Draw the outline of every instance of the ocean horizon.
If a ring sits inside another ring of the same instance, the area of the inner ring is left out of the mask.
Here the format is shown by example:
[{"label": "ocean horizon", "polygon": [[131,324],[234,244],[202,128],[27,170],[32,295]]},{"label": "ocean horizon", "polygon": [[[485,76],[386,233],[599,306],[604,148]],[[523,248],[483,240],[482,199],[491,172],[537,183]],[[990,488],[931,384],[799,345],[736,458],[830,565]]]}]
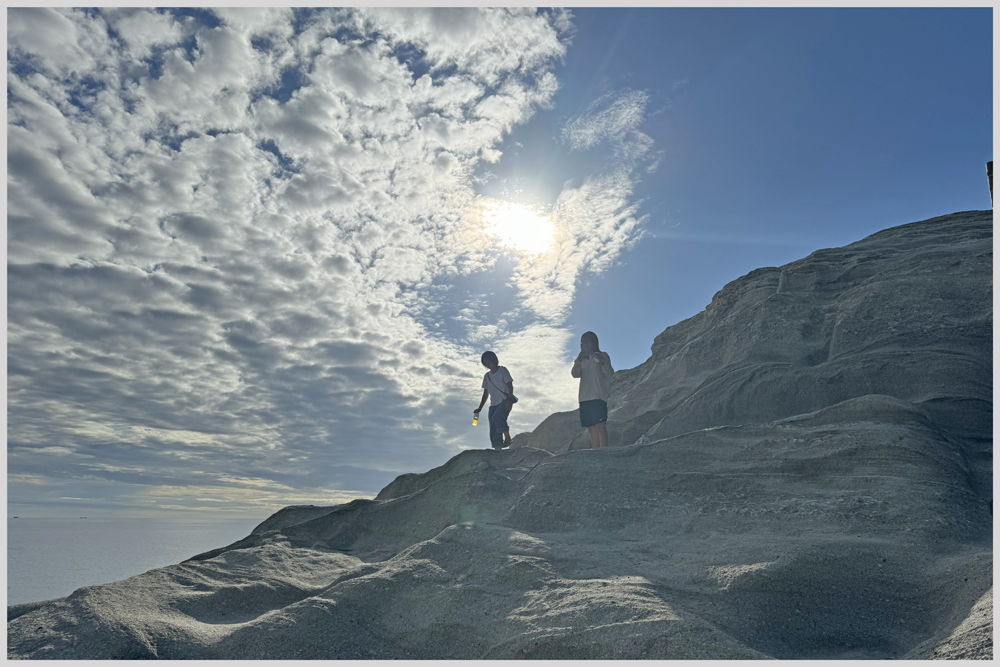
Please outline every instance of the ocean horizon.
[{"label": "ocean horizon", "polygon": [[175,519],[119,518],[7,518],[7,606],[64,597],[81,587],[120,581],[153,569],[178,563],[200,553],[232,543],[248,535],[264,519]]}]

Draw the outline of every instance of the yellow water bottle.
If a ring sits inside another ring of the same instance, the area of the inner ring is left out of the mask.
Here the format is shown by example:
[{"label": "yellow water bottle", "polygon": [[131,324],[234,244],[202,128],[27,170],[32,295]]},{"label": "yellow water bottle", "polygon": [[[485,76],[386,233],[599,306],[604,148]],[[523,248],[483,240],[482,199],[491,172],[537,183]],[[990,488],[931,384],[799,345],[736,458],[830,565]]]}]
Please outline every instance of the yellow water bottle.
[{"label": "yellow water bottle", "polygon": [[472,423],[473,427],[478,425],[478,421],[479,413],[474,411],[474,415]]}]

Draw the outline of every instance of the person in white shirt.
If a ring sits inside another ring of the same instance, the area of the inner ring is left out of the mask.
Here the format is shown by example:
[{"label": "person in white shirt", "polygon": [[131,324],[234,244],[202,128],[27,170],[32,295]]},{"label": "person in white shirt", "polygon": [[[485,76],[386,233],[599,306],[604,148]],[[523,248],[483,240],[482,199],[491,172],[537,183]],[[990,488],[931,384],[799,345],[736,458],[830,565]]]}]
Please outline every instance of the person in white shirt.
[{"label": "person in white shirt", "polygon": [[493,449],[498,451],[505,447],[510,445],[511,441],[507,419],[514,403],[512,378],[507,368],[499,366],[498,359],[495,353],[491,351],[485,351],[481,358],[482,364],[490,370],[484,376],[483,383],[484,393],[479,407],[473,413],[478,415],[485,403],[486,399],[490,398],[491,406],[488,412],[488,417],[490,428],[490,438]]},{"label": "person in white shirt", "polygon": [[607,417],[607,402],[610,392],[610,382],[614,373],[609,355],[599,349],[599,342],[596,334],[588,331],[581,336],[581,351],[574,363],[571,373],[573,377],[580,378],[579,397],[581,426],[588,429],[593,448],[602,448],[608,444],[608,435],[606,427]]}]

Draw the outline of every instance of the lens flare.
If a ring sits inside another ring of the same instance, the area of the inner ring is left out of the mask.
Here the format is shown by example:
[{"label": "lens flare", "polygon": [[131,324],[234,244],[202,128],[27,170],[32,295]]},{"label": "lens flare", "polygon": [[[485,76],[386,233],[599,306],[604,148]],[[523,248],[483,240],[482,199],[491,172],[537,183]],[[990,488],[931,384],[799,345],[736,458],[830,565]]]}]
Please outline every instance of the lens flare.
[{"label": "lens flare", "polygon": [[547,252],[554,244],[556,230],[550,218],[543,213],[526,205],[498,200],[489,200],[484,203],[483,218],[487,226],[486,231],[495,237],[500,244],[520,252],[536,255]]}]

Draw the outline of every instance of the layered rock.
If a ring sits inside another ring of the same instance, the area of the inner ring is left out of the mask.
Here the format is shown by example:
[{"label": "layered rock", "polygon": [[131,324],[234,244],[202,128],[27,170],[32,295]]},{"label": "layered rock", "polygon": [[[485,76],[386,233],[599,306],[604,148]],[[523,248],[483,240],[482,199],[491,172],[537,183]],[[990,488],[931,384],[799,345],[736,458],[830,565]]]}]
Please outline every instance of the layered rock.
[{"label": "layered rock", "polygon": [[374,498],[331,507],[289,507],[275,514],[238,543],[121,582],[80,589],[67,598],[9,608],[8,655],[17,658],[465,658],[992,658],[991,373],[991,214],[964,213],[891,229],[841,249],[823,251],[779,269],[761,269],[724,287],[705,311],[659,335],[647,363],[614,375],[610,448],[578,451],[580,432],[567,412],[552,416],[510,452],[466,451],[426,474],[401,476]]},{"label": "layered rock", "polygon": [[[767,421],[809,412],[869,393],[892,396],[915,404],[944,436],[960,445],[978,489],[986,497],[992,497],[992,212],[966,212],[888,229],[842,248],[823,250],[779,268],[761,268],[725,286],[702,313],[665,330],[654,340],[651,357],[639,367],[615,373],[609,405],[609,434],[613,445],[655,440],[703,428]],[[553,414],[534,431],[542,436],[518,441],[557,453],[590,446],[572,413]]]}]

